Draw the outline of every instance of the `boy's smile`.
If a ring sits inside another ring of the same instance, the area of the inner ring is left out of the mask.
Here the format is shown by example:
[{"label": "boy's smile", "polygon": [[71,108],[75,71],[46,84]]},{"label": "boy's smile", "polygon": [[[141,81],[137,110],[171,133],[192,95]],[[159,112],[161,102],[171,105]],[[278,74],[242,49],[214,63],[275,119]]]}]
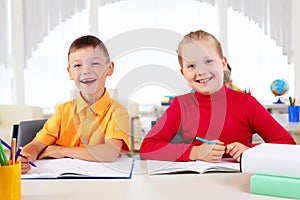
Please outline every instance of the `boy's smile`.
[{"label": "boy's smile", "polygon": [[97,80],[95,79],[91,79],[87,78],[79,81],[84,84],[91,84],[95,82]]}]

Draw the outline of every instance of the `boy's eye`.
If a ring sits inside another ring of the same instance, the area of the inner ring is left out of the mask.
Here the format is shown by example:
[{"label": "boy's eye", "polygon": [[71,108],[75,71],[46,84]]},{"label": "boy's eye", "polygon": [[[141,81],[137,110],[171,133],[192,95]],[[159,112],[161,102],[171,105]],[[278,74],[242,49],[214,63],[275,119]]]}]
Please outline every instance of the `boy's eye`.
[{"label": "boy's eye", "polygon": [[75,68],[81,67],[81,64],[76,64],[72,66]]},{"label": "boy's eye", "polygon": [[98,62],[94,62],[93,61],[92,66],[99,66],[101,64]]}]

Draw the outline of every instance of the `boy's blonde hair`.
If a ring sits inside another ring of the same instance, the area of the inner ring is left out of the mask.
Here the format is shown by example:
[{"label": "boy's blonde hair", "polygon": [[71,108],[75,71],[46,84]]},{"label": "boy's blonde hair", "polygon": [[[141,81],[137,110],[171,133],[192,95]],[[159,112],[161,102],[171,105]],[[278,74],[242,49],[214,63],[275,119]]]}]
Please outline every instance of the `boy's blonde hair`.
[{"label": "boy's blonde hair", "polygon": [[185,35],[181,42],[179,43],[177,52],[178,54],[178,60],[181,67],[183,67],[182,61],[181,50],[182,47],[185,43],[192,42],[199,40],[201,40],[205,39],[209,41],[214,44],[215,44],[217,54],[221,57],[219,58],[223,58],[223,52],[221,44],[213,35],[209,33],[202,30],[198,30],[198,31],[188,33],[190,34]]},{"label": "boy's blonde hair", "polygon": [[68,60],[71,53],[73,53],[79,49],[92,46],[90,47],[96,48],[98,45],[100,49],[102,49],[105,54],[106,58],[107,58],[107,62],[110,62],[109,54],[107,49],[103,42],[98,38],[94,36],[90,35],[86,35],[76,39],[77,40],[74,40],[70,46],[68,53]]}]

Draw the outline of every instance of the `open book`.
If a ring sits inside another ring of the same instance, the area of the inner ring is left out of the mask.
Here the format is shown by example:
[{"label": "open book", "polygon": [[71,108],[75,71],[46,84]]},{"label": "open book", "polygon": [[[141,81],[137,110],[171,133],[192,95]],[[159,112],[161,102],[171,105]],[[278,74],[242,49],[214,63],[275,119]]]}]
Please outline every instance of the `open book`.
[{"label": "open book", "polygon": [[236,162],[232,159],[222,159],[222,161],[218,163],[211,163],[202,161],[180,162],[163,161],[153,160],[147,160],[147,164],[148,172],[149,175],[168,174],[189,173],[198,173],[200,174],[204,173],[219,172],[240,172],[240,164]]},{"label": "open book", "polygon": [[131,158],[119,158],[113,162],[91,162],[77,159],[67,158],[61,159],[50,159],[38,160],[34,162],[38,167],[32,167],[29,172],[20,176],[24,179],[40,178],[44,179],[51,178],[115,178],[130,179],[132,174],[134,160]]},{"label": "open book", "polygon": [[270,175],[279,176],[289,177],[300,178],[300,145],[280,144],[264,143],[249,149],[242,154],[241,159],[241,171],[247,173],[254,173]]}]

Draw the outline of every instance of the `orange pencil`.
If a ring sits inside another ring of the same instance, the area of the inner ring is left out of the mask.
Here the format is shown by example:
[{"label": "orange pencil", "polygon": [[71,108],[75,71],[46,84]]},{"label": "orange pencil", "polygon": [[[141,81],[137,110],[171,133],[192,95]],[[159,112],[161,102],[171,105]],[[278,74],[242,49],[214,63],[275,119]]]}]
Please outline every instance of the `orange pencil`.
[{"label": "orange pencil", "polygon": [[15,165],[16,159],[16,138],[12,138],[11,152],[12,154],[12,165]]}]

